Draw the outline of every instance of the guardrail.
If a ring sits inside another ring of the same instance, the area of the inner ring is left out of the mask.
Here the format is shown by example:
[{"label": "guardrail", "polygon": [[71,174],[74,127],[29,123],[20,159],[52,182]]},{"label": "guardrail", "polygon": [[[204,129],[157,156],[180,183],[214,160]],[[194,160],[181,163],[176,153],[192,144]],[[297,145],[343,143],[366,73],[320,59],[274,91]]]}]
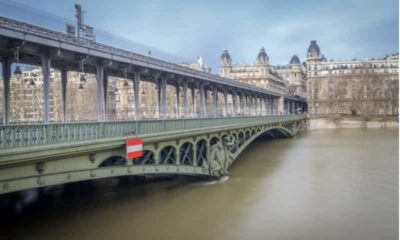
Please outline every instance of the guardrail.
[{"label": "guardrail", "polygon": [[60,143],[67,143],[79,141],[85,141],[116,137],[120,137],[132,135],[158,133],[172,131],[187,130],[200,128],[220,126],[247,123],[270,123],[297,120],[304,119],[306,115],[293,115],[291,116],[268,116],[246,117],[216,118],[177,119],[165,120],[150,120],[128,121],[98,122],[86,122],[64,123],[44,124],[14,125],[0,126],[0,149],[6,149]]}]

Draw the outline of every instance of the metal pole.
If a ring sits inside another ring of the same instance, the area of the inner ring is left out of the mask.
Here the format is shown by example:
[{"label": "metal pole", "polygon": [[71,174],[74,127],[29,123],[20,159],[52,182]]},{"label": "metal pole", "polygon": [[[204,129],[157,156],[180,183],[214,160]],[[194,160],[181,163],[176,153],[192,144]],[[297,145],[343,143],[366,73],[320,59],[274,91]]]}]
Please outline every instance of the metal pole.
[{"label": "metal pole", "polygon": [[102,121],[106,118],[104,118],[105,112],[105,104],[104,85],[104,66],[100,64],[98,65],[96,65],[96,74],[97,88],[97,92],[98,100],[97,98],[98,104],[98,112],[97,110],[98,121]]},{"label": "metal pole", "polygon": [[3,97],[4,95],[3,102],[3,122],[4,126],[9,124],[10,110],[10,91],[11,71],[11,67],[12,63],[11,59],[7,58],[3,58],[2,63],[2,72],[4,84],[3,85]]},{"label": "metal pole", "polygon": [[43,76],[43,89],[44,105],[43,120],[46,124],[50,123],[50,99],[49,101],[50,93],[49,95],[50,87],[50,69],[51,61],[50,57],[46,56],[41,56],[41,60]]},{"label": "metal pole", "polygon": [[227,103],[228,105],[227,100],[227,91],[225,88],[224,93],[224,103],[223,116],[226,117],[227,117]]},{"label": "metal pole", "polygon": [[204,84],[203,82],[200,82],[200,116],[204,118],[207,114],[206,109],[206,104]]},{"label": "metal pole", "polygon": [[64,68],[60,70],[61,72],[61,86],[62,94],[63,118],[63,123],[67,122],[66,121],[67,109],[67,104],[66,106],[67,100],[67,96],[66,92],[67,88],[67,84],[68,80],[67,81],[68,73],[68,72],[66,68]]},{"label": "metal pole", "polygon": [[134,95],[134,118],[135,120],[139,120],[139,106],[140,96],[139,98],[140,92],[140,88],[139,90],[140,84],[140,74],[137,72],[135,72],[134,75],[134,81],[133,85]]},{"label": "metal pole", "polygon": [[183,94],[182,93],[183,97],[183,115],[182,113],[183,118],[186,118],[187,116],[187,109],[188,111],[187,104],[187,92],[188,84],[186,80],[184,80],[183,83],[183,90],[182,88]]}]

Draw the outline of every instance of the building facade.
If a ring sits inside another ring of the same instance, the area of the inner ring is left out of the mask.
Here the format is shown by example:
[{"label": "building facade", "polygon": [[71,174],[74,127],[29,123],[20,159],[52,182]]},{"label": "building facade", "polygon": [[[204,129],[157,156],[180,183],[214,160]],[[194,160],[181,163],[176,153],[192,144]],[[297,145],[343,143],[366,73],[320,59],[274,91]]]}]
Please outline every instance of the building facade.
[{"label": "building facade", "polygon": [[256,64],[232,65],[232,59],[227,50],[224,50],[220,59],[220,75],[224,77],[242,82],[283,94],[288,94],[302,97],[306,97],[306,80],[305,67],[300,63],[300,59],[295,55],[291,59],[289,64],[284,66],[274,66],[269,63],[269,58],[264,48],[261,49],[256,58]]},{"label": "building facade", "polygon": [[327,61],[322,54],[316,41],[311,41],[307,51],[307,97],[309,113],[313,114],[334,115],[357,115],[367,117],[373,115],[398,115],[399,65],[399,57],[398,53],[379,59],[340,61],[333,60]]}]

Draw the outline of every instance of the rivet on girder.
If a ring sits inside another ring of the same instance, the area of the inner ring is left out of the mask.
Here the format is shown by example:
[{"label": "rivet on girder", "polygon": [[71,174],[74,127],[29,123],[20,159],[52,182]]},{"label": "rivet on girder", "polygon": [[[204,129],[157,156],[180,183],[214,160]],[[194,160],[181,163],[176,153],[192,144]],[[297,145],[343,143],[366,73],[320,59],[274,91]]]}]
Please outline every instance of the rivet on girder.
[{"label": "rivet on girder", "polygon": [[67,179],[71,179],[72,175],[71,177],[71,174],[67,174]]},{"label": "rivet on girder", "polygon": [[127,173],[132,173],[132,171],[130,167],[127,168]]},{"label": "rivet on girder", "polygon": [[4,183],[2,187],[4,189],[2,190],[7,190],[9,188],[9,184],[8,183]]},{"label": "rivet on girder", "polygon": [[90,174],[91,177],[96,177],[96,173],[93,171],[91,171]]},{"label": "rivet on girder", "polygon": [[113,173],[114,175],[114,170],[113,169],[110,171],[112,175]]}]

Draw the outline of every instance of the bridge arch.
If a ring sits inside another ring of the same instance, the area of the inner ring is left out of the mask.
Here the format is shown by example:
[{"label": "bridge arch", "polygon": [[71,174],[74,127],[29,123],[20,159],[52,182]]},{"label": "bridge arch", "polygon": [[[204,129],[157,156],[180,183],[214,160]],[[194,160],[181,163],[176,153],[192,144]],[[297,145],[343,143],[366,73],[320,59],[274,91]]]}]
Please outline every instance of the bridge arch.
[{"label": "bridge arch", "polygon": [[133,164],[136,165],[147,165],[156,164],[155,153],[152,151],[148,150],[144,150],[143,153],[142,157],[138,158],[136,158],[133,160]]},{"label": "bridge arch", "polygon": [[121,166],[125,166],[127,164],[127,160],[123,157],[119,156],[112,156],[104,160],[100,163],[98,167],[101,168],[106,167]]},{"label": "bridge arch", "polygon": [[204,139],[200,139],[196,144],[196,161],[197,166],[202,166],[207,162],[208,150],[208,142]]},{"label": "bridge arch", "polygon": [[180,154],[180,158],[179,160],[180,164],[185,165],[193,165],[194,159],[194,144],[191,142],[186,142],[182,144],[181,145],[179,148]]},{"label": "bridge arch", "polygon": [[171,145],[167,146],[162,149],[161,150],[159,154],[159,163],[162,164],[177,164],[177,151],[176,147],[175,147]]}]

